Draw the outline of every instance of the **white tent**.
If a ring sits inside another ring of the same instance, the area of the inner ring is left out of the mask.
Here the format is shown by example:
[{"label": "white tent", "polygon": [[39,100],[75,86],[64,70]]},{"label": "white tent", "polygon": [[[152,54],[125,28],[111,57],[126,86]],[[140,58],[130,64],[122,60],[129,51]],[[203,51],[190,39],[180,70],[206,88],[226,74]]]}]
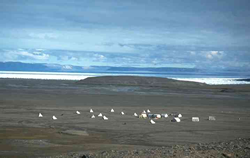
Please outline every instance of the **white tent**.
[{"label": "white tent", "polygon": [[153,114],[153,118],[158,119],[162,118],[161,117],[161,115],[159,114]]},{"label": "white tent", "polygon": [[102,117],[103,116],[101,112],[98,116],[98,117]]},{"label": "white tent", "polygon": [[93,113],[93,111],[94,110],[90,109],[90,113]]},{"label": "white tent", "polygon": [[152,119],[150,120],[151,124],[155,124],[155,120],[154,122]]},{"label": "white tent", "polygon": [[111,112],[114,112],[114,109],[111,109]]},{"label": "white tent", "polygon": [[123,112],[120,113],[123,115],[125,115],[125,113]]},{"label": "white tent", "polygon": [[40,112],[38,116],[39,117],[43,117],[43,116]]},{"label": "white tent", "polygon": [[140,118],[147,118],[147,114],[146,113],[142,113],[139,117]]},{"label": "white tent", "polygon": [[92,115],[91,118],[95,118],[95,115]]},{"label": "white tent", "polygon": [[192,117],[192,122],[199,122],[199,117]]},{"label": "white tent", "polygon": [[80,114],[80,112],[78,111],[76,111],[76,114]]},{"label": "white tent", "polygon": [[180,122],[181,121],[180,118],[176,117],[175,117],[170,121],[173,122]]},{"label": "white tent", "polygon": [[137,113],[134,113],[134,116],[137,117],[138,116]]},{"label": "white tent", "polygon": [[103,116],[104,121],[105,120],[107,120],[109,119],[105,116]]},{"label": "white tent", "polygon": [[178,117],[181,118],[182,116],[182,114],[178,114],[177,118]]},{"label": "white tent", "polygon": [[54,115],[52,118],[53,120],[57,120],[57,119]]},{"label": "white tent", "polygon": [[162,114],[160,115],[164,118],[167,118],[168,116],[168,114]]},{"label": "white tent", "polygon": [[207,120],[214,121],[216,120],[215,117],[216,116],[209,116],[209,119]]}]

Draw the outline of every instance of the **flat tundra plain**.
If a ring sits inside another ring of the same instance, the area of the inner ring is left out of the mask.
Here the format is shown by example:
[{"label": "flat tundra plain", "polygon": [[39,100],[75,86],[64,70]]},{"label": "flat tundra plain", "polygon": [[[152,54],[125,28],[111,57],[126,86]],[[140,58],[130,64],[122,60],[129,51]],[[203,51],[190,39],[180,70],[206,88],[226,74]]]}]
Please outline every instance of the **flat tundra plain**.
[{"label": "flat tundra plain", "polygon": [[[0,157],[45,157],[54,156],[66,153],[76,152],[97,152],[111,150],[133,150],[167,146],[217,142],[250,137],[250,85],[222,86],[203,86],[199,87],[181,86],[159,87],[161,86],[110,85],[103,85],[80,84],[75,81],[37,80],[0,79]],[[150,119],[146,119],[135,117],[133,113],[141,114],[142,110],[150,109],[152,114],[163,114],[167,113],[170,117],[158,119],[154,119],[155,124],[151,124]],[[181,122],[171,122],[172,114],[182,113]],[[109,119],[104,121],[103,118],[96,116],[101,113]],[[209,116],[215,116],[216,120],[212,122],[208,120]],[[192,117],[199,117],[199,122],[192,122]],[[51,116],[56,116],[58,120],[53,120]],[[38,113],[42,113],[43,117],[38,117]],[[114,108],[114,113],[109,111]],[[94,114],[96,118],[90,118]],[[93,109],[93,113],[88,112]],[[77,110],[81,114],[76,114]],[[121,112],[126,113],[121,116]]]}]

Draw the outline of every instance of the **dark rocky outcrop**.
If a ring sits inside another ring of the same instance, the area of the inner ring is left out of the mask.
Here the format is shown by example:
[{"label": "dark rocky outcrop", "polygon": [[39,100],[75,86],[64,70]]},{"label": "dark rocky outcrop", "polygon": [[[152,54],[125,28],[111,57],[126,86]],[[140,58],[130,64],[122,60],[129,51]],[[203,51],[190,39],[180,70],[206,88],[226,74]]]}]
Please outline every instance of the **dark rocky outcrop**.
[{"label": "dark rocky outcrop", "polygon": [[185,81],[180,81],[172,79],[156,77],[148,77],[130,76],[104,76],[100,77],[90,77],[83,80],[77,82],[77,84],[99,85],[110,85],[129,86],[141,86],[160,87],[191,87],[204,86],[207,84],[193,82]]}]

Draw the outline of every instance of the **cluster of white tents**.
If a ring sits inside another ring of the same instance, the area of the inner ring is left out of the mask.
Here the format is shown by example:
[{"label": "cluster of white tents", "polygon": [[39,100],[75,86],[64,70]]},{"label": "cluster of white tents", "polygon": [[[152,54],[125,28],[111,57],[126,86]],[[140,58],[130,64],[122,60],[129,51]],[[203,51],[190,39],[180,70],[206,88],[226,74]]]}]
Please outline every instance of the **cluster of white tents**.
[{"label": "cluster of white tents", "polygon": [[[139,118],[145,118],[143,119],[149,118],[151,123],[154,124],[155,124],[155,121],[152,119],[157,119],[166,118],[170,116],[166,113],[158,114],[152,114],[148,108],[147,113],[144,109],[143,111],[139,116],[135,113],[134,116],[138,116]],[[182,121],[180,119],[182,116],[182,114],[172,114],[170,115],[174,116],[172,120],[170,121],[173,122],[178,122]]]},{"label": "cluster of white tents", "polygon": [[[40,114],[39,112],[38,117],[42,118],[43,116],[41,112]],[[52,118],[53,120],[57,120],[57,117],[53,115]]]},{"label": "cluster of white tents", "polygon": [[[136,113],[134,113],[134,116],[137,118],[145,118],[143,119],[149,118],[151,124],[156,124],[155,120],[163,118],[166,118],[170,116],[166,113],[158,114],[153,114],[148,108],[147,110],[143,110],[141,114],[139,115]],[[173,118],[171,120],[171,122],[181,122],[182,114],[178,114],[174,113],[169,115],[173,116]],[[102,117],[104,121],[105,120],[108,120],[108,117],[104,115],[101,113],[100,113],[96,116],[98,117]],[[199,122],[199,117],[192,117],[192,122]],[[208,120],[213,121],[215,120],[215,117],[213,116],[209,116]],[[53,120],[57,120],[57,117],[53,115],[52,118]],[[80,111],[76,111],[76,114],[79,115],[82,113]],[[39,112],[38,117],[43,117],[42,113],[40,113]],[[94,113],[93,109],[90,109],[89,111],[90,113]],[[94,114],[89,118],[93,118],[92,119],[96,118]],[[113,109],[111,109],[110,112],[113,113],[116,111]],[[122,110],[120,113],[121,115],[125,115],[125,114]]]}]

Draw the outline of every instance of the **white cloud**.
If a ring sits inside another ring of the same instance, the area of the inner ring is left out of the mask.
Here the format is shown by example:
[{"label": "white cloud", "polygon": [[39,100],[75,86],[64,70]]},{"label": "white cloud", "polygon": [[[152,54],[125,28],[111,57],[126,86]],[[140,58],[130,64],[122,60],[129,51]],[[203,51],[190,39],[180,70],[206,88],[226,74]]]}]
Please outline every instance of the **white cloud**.
[{"label": "white cloud", "polygon": [[58,59],[64,61],[78,61],[79,59],[75,57],[71,56],[63,55],[64,56],[59,56]]},{"label": "white cloud", "polygon": [[48,54],[37,52],[30,53],[26,51],[20,51],[22,52],[17,52],[17,54],[25,57],[28,57],[39,60],[47,60],[49,58],[49,54]]},{"label": "white cloud", "polygon": [[158,64],[158,62],[159,62],[157,58],[153,59],[152,63],[154,64]]},{"label": "white cloud", "polygon": [[213,55],[211,54],[206,54],[206,58],[209,59],[213,59]]},{"label": "white cloud", "polygon": [[71,57],[70,60],[75,61],[79,60],[75,57]]},{"label": "white cloud", "polygon": [[59,56],[59,58],[58,56],[59,60],[63,60],[64,61],[69,60],[69,57],[67,56]]},{"label": "white cloud", "polygon": [[89,66],[83,66],[82,69],[87,70],[93,69],[93,67]]},{"label": "white cloud", "polygon": [[57,39],[58,37],[59,36],[53,33],[29,33],[29,37],[33,38],[44,39]]},{"label": "white cloud", "polygon": [[213,55],[218,55],[219,52],[217,51],[211,51],[210,53]]},{"label": "white cloud", "polygon": [[207,53],[206,51],[205,57],[208,59],[221,58],[223,56],[224,52],[222,51],[208,51]]},{"label": "white cloud", "polygon": [[45,51],[45,49],[37,48],[39,49],[34,49],[37,51]]},{"label": "white cloud", "polygon": [[72,66],[66,65],[61,68],[68,70],[72,69]]},{"label": "white cloud", "polygon": [[103,55],[99,54],[94,54],[94,60],[97,61],[102,61],[106,59],[107,58]]},{"label": "white cloud", "polygon": [[23,50],[19,50],[15,51],[10,51],[4,52],[4,57],[5,55],[6,59],[11,60],[15,60],[20,58],[24,59],[22,58],[28,58],[38,60],[45,60],[49,59],[50,55],[48,54],[43,53],[39,52],[31,52],[33,53]]},{"label": "white cloud", "polygon": [[196,55],[196,52],[192,51],[188,52],[192,55]]}]

